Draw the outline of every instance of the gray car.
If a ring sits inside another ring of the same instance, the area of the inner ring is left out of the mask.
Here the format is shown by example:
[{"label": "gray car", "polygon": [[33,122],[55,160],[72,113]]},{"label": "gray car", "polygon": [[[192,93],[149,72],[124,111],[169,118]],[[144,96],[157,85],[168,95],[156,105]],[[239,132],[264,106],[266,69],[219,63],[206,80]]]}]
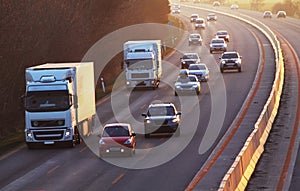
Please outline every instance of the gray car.
[{"label": "gray car", "polygon": [[149,105],[147,112],[141,115],[145,117],[144,122],[145,134],[145,138],[149,138],[151,134],[162,134],[160,133],[169,134],[174,134],[175,136],[179,136],[180,134],[180,124],[181,120],[180,115],[181,117],[181,112],[178,112],[174,104],[172,103],[154,103]]},{"label": "gray car", "polygon": [[193,95],[198,95],[200,94],[201,86],[199,81],[198,80],[197,76],[193,75],[188,75],[186,76],[178,76],[178,77],[175,83],[175,96],[180,95],[188,94]]},{"label": "gray car", "polygon": [[194,34],[190,34],[189,37],[189,46],[193,44],[198,45],[200,45],[201,47],[202,43],[202,38],[200,34],[198,33],[192,33]]},{"label": "gray car", "polygon": [[189,65],[191,64],[200,63],[200,58],[198,54],[199,53],[184,53],[183,57],[181,59],[181,68],[184,69],[188,69]]},{"label": "gray car", "polygon": [[210,76],[209,71],[206,65],[207,64],[202,63],[200,64],[191,64],[189,67],[189,74],[191,75],[195,75],[198,79],[200,81],[208,81],[209,77]]}]

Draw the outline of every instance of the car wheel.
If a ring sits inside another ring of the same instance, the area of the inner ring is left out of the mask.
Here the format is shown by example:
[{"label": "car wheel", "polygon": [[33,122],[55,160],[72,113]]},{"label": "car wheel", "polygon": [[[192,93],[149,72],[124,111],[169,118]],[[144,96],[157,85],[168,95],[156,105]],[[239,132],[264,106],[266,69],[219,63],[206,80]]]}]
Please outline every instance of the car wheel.
[{"label": "car wheel", "polygon": [[177,92],[175,91],[174,95],[177,96],[178,96]]},{"label": "car wheel", "polygon": [[221,73],[225,72],[224,71],[224,69],[222,68],[220,68]]},{"label": "car wheel", "polygon": [[200,90],[198,88],[197,93],[198,96],[200,94]]},{"label": "car wheel", "polygon": [[241,72],[242,71],[240,66],[238,69],[238,72]]},{"label": "car wheel", "polygon": [[144,134],[145,138],[150,138],[150,134],[145,134],[145,136]]},{"label": "car wheel", "polygon": [[213,52],[211,49],[210,51],[211,55]]}]

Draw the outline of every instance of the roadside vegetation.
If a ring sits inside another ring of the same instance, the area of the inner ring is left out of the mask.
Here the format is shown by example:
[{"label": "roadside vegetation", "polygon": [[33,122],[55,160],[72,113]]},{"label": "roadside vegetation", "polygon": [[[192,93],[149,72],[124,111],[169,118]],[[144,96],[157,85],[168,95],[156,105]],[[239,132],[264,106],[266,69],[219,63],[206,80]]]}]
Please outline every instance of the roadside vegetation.
[{"label": "roadside vegetation", "polygon": [[[83,56],[92,45],[107,34],[123,27],[135,24],[149,22],[164,23],[168,23],[169,5],[168,0],[153,0],[149,1],[145,0],[116,1],[98,0],[88,0],[84,1],[78,0],[71,1],[67,0],[55,0],[33,1],[24,0],[16,1],[5,0],[0,2],[0,24],[1,28],[0,37],[0,58],[1,68],[0,73],[1,79],[0,88],[1,92],[0,97],[0,119],[1,123],[0,128],[0,153],[2,153],[1,147],[24,141],[24,110],[21,98],[25,91],[25,68],[49,62],[80,62]],[[109,86],[112,79],[120,73],[121,69],[120,64],[123,59],[119,54],[109,63],[104,78]],[[102,96],[97,94],[97,98]]]}]

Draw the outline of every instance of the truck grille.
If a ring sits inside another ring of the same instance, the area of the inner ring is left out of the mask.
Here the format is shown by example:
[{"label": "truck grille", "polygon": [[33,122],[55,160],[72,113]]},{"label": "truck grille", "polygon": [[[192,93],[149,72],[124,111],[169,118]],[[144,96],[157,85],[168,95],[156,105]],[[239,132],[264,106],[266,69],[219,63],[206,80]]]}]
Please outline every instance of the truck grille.
[{"label": "truck grille", "polygon": [[65,124],[65,120],[63,119],[61,120],[42,120],[44,121],[38,120],[32,120],[31,122],[31,126],[34,127],[49,127],[64,126]]},{"label": "truck grille", "polygon": [[33,134],[35,139],[38,140],[58,140],[63,138],[64,130],[55,130],[51,131],[34,131]]},{"label": "truck grille", "polygon": [[131,74],[131,77],[134,78],[149,78],[149,73],[135,73]]}]

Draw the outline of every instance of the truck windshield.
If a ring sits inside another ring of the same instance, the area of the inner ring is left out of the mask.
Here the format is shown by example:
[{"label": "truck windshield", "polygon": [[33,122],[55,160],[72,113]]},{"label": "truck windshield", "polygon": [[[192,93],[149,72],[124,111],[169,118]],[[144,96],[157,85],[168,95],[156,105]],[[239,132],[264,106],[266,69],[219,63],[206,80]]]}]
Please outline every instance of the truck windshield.
[{"label": "truck windshield", "polygon": [[153,64],[153,60],[131,60],[126,62],[127,66],[128,69],[131,70],[146,70],[153,69],[155,65]]},{"label": "truck windshield", "polygon": [[70,100],[69,96],[68,91],[64,90],[59,90],[57,91],[31,91],[27,92],[26,99],[26,110],[31,112],[52,111],[64,111],[70,108]]}]

